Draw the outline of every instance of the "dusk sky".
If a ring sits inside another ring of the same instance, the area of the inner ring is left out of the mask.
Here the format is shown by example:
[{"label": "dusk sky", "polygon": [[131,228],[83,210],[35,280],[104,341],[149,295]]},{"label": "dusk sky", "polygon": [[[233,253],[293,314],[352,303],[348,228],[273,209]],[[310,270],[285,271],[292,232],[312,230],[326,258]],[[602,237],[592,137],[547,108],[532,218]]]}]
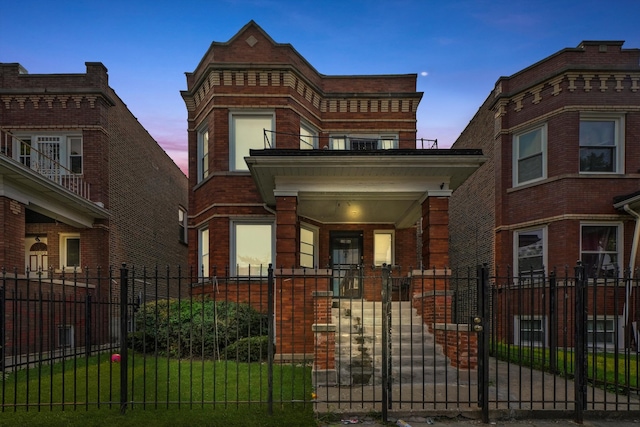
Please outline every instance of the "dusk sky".
[{"label": "dusk sky", "polygon": [[185,73],[193,71],[213,41],[226,42],[252,18],[278,43],[289,43],[321,73],[332,75],[367,74],[418,74],[418,91],[425,92],[418,111],[418,138],[438,139],[440,149],[450,147],[483,102],[500,76],[508,76],[564,48],[578,46],[582,40],[625,40],[624,48],[640,48],[640,0],[597,1],[537,0],[438,0],[326,0],[212,0],[206,1],[66,0],[1,0],[0,5],[0,62],[18,62],[31,73],[86,73],[85,62],[101,62],[108,68],[110,85],[147,130],[186,173],[187,157],[187,111],[179,92],[186,89]]}]

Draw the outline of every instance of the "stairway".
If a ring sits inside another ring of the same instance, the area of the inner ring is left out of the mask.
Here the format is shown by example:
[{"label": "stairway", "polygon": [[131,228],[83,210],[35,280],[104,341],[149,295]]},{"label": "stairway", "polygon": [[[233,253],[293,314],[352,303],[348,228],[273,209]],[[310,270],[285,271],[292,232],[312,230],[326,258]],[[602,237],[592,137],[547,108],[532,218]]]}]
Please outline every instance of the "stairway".
[{"label": "stairway", "polygon": [[[359,300],[340,300],[335,303],[332,311],[333,323],[337,325],[336,336],[336,367],[338,374],[338,384],[343,385],[382,385],[382,318],[382,303]],[[442,383],[456,380],[457,370],[451,366],[448,359],[409,301],[393,301],[391,306],[391,375],[393,384],[405,384]]]}]

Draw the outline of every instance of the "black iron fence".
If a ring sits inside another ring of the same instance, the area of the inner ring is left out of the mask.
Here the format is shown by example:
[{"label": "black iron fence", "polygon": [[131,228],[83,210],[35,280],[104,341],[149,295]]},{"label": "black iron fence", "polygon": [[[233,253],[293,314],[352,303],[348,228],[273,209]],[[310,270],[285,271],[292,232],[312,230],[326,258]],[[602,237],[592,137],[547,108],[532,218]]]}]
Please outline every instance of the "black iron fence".
[{"label": "black iron fence", "polygon": [[640,315],[640,281],[634,277],[588,277],[583,267],[517,276],[503,270],[410,270],[401,274],[391,269],[364,270],[344,296],[339,277],[330,270],[282,269],[250,269],[246,277],[230,277],[224,269],[203,278],[192,271],[127,268],[26,275],[3,271],[0,284],[0,404],[3,411],[21,409],[119,407],[123,412],[130,408],[254,405],[271,409],[276,404],[302,405],[318,412],[402,414],[408,412],[435,415],[460,411],[479,412],[485,419],[541,412],[581,420],[585,414],[614,411],[628,413],[640,410],[638,322]]}]

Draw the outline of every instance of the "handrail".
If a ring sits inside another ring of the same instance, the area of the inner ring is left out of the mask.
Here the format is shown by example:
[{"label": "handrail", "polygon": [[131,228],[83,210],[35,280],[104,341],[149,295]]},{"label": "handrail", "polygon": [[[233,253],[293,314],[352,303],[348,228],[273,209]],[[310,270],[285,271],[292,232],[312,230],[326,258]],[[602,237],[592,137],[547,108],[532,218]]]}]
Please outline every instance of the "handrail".
[{"label": "handrail", "polygon": [[[0,155],[10,159],[26,168],[30,169],[70,191],[86,199],[90,200],[90,184],[86,182],[81,174],[76,174],[66,167],[45,153],[39,150],[32,145],[27,143],[6,129],[0,128],[0,133],[4,135],[4,138],[0,139]],[[24,155],[24,161],[21,161],[20,156],[22,152],[29,153]],[[13,141],[17,141],[17,146],[15,152]],[[32,153],[36,154],[35,159]]]},{"label": "handrail", "polygon": [[[263,129],[264,141],[264,149],[270,149],[275,148],[274,140],[279,136],[293,138],[297,138],[299,141],[301,149],[320,149],[343,150],[351,151],[356,150],[368,150],[383,149],[383,142],[393,141],[395,146],[392,148],[398,148],[399,143],[403,141],[414,141],[416,149],[438,149],[438,139],[432,139],[422,138],[410,139],[388,138],[377,138],[344,134],[346,135],[333,135],[329,136],[309,135],[272,131],[273,130]],[[333,148],[332,139],[344,139],[344,148]]]}]

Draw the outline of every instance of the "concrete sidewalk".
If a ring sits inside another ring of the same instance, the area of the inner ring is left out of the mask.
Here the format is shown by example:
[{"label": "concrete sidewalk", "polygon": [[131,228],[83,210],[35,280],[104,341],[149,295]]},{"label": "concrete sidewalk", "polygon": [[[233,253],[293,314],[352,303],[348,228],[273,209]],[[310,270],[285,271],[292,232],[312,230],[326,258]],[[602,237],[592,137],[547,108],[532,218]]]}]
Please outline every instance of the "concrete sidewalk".
[{"label": "concrete sidewalk", "polygon": [[[439,426],[446,427],[479,427],[486,426],[509,427],[548,427],[571,426],[579,426],[571,419],[534,419],[512,420],[491,420],[489,424],[485,424],[480,420],[472,420],[463,418],[431,417],[408,417],[401,420],[405,422],[404,427],[435,427]],[[326,424],[321,424],[322,427],[343,427],[348,425],[356,427],[358,426],[377,427],[398,426],[395,419],[390,418],[388,423],[383,423],[370,417],[363,417],[346,418],[343,422],[339,421]],[[585,419],[582,425],[588,427],[640,427],[640,417],[637,419],[621,419],[617,418],[605,419]]]}]

